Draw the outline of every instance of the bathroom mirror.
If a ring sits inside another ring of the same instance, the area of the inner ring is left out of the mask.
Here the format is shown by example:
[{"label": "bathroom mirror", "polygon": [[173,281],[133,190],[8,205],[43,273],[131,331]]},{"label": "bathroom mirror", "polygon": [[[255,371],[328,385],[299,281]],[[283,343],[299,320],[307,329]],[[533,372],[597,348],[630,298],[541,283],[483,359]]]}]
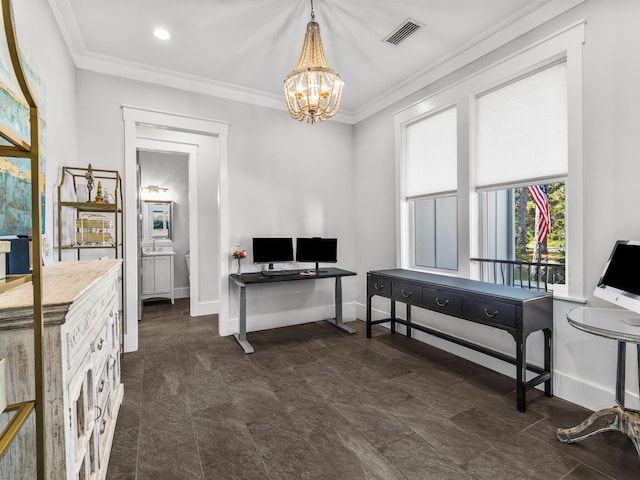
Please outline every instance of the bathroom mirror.
[{"label": "bathroom mirror", "polygon": [[143,203],[142,216],[143,214],[142,225],[142,240],[151,240],[164,239],[173,240],[172,231],[172,211],[173,201],[167,201],[145,200]]}]

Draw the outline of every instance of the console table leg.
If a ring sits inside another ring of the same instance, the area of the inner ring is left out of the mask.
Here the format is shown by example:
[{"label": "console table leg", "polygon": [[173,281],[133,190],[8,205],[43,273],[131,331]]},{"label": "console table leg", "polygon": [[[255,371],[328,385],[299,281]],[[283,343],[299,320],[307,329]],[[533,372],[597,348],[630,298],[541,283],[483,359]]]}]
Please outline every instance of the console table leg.
[{"label": "console table leg", "polygon": [[239,332],[234,334],[234,336],[247,355],[254,352],[253,348],[246,338],[246,287],[242,286],[239,287],[240,291],[240,300],[239,323]]},{"label": "console table leg", "polygon": [[350,327],[343,324],[342,313],[342,295],[341,278],[336,276],[335,281],[335,318],[325,320],[340,329],[350,334],[356,333],[356,330]]},{"label": "console table leg", "polygon": [[396,302],[393,300],[391,300],[391,306],[390,315],[391,319],[390,324],[390,329],[391,333],[395,333],[396,331],[396,324],[395,320],[396,316]]},{"label": "console table leg", "polygon": [[517,410],[524,413],[526,409],[526,389],[525,385],[526,375],[526,347],[524,339],[520,336],[516,340],[516,384],[517,406]]},{"label": "console table leg", "polygon": [[[406,304],[406,316],[407,322],[411,323],[411,306],[410,304]],[[410,325],[406,325],[406,335],[408,338],[412,338],[412,330]]]},{"label": "console table leg", "polygon": [[371,331],[372,327],[371,322],[372,318],[371,317],[371,309],[372,297],[371,295],[367,295],[366,316],[366,336],[367,338],[371,338]]},{"label": "console table leg", "polygon": [[550,373],[550,377],[545,383],[545,396],[549,397],[553,397],[552,384],[552,357],[553,353],[552,346],[552,333],[550,329],[543,329],[544,339],[544,367],[545,371]]}]

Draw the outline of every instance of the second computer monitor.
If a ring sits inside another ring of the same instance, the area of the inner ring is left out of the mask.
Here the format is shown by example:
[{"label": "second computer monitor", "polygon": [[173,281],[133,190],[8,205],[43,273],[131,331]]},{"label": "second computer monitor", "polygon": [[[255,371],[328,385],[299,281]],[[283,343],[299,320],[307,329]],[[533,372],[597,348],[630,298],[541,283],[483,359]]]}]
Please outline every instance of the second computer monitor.
[{"label": "second computer monitor", "polygon": [[311,237],[313,238],[296,238],[296,262],[307,262],[316,264],[316,271],[318,271],[318,263],[337,263],[337,239],[331,238]]}]

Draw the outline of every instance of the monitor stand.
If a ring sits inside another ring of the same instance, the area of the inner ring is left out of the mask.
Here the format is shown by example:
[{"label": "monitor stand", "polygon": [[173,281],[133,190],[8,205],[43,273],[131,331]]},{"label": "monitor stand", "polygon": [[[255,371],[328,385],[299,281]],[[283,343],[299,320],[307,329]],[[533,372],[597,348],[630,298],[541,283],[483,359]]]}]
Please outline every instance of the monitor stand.
[{"label": "monitor stand", "polygon": [[310,271],[310,273],[312,272],[316,274],[321,273],[327,273],[327,270],[320,270],[319,268],[319,264],[317,261],[315,265],[315,270]]}]

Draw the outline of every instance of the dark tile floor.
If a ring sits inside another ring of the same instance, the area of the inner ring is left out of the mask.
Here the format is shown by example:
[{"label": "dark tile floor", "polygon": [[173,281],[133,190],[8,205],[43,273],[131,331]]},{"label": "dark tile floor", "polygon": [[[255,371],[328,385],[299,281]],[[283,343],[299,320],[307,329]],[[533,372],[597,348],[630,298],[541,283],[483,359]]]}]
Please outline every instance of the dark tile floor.
[{"label": "dark tile floor", "polygon": [[515,411],[514,380],[444,352],[376,326],[372,340],[365,337],[363,321],[349,324],[359,331],[351,336],[321,322],[248,334],[256,353],[246,356],[232,337],[218,337],[216,316],[190,318],[187,300],[178,300],[174,306],[164,302],[146,306],[139,330],[140,350],[124,356],[122,372],[126,395],[119,415],[107,480],[131,479],[300,480],[397,480],[493,480],[562,479],[567,480],[640,479],[640,461],[630,441],[620,432],[605,432],[573,446],[559,443],[554,435],[557,427],[575,426],[591,412],[557,398],[548,399],[536,391],[531,393],[526,414]]}]

